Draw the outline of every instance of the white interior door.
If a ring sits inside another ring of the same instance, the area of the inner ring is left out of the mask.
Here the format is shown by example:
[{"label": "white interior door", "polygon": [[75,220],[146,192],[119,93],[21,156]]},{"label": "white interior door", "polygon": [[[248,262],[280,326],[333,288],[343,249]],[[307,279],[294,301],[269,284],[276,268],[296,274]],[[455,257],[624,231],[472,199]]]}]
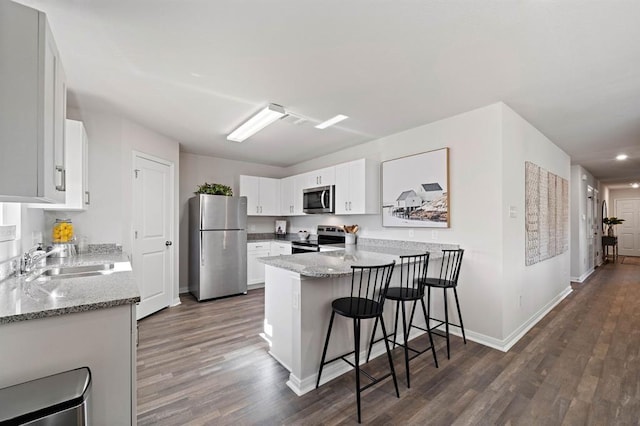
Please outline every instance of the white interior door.
[{"label": "white interior door", "polygon": [[615,203],[615,217],[626,220],[621,224],[615,226],[618,239],[618,247],[619,255],[630,256],[640,256],[640,199],[617,199]]},{"label": "white interior door", "polygon": [[170,305],[171,297],[172,258],[173,246],[171,238],[172,210],[173,194],[172,175],[173,171],[170,163],[165,163],[158,159],[152,159],[143,154],[134,153],[133,226],[133,269],[139,288],[141,301],[137,311],[137,320],[158,311]]},{"label": "white interior door", "polygon": [[585,232],[587,239],[587,246],[588,250],[587,257],[587,270],[590,270],[594,268],[595,245],[594,224],[594,207],[595,203],[594,196],[594,192],[592,187],[588,185],[587,190],[587,200]]}]

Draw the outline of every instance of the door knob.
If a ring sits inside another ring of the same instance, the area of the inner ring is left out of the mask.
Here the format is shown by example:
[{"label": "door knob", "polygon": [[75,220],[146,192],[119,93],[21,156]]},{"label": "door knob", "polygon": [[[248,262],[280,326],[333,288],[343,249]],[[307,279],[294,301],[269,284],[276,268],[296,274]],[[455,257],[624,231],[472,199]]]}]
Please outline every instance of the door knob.
[{"label": "door knob", "polygon": [[172,241],[166,241],[165,244],[166,246],[170,246],[172,245]]}]

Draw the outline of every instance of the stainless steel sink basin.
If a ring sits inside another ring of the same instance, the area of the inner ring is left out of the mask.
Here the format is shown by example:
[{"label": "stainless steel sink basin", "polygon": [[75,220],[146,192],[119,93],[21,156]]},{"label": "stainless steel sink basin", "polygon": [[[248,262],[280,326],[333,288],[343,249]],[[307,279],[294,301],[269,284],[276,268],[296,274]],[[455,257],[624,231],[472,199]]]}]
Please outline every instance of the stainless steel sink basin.
[{"label": "stainless steel sink basin", "polygon": [[63,276],[92,273],[103,274],[107,271],[109,273],[113,271],[114,267],[114,263],[107,263],[109,264],[86,265],[81,266],[59,267],[55,267],[44,271],[39,275],[54,277]]},{"label": "stainless steel sink basin", "polygon": [[85,265],[79,266],[55,267],[43,271],[31,277],[27,278],[27,281],[34,281],[32,280],[45,281],[55,279],[96,276],[103,275],[107,275],[115,272],[115,263],[108,263],[106,264]]}]

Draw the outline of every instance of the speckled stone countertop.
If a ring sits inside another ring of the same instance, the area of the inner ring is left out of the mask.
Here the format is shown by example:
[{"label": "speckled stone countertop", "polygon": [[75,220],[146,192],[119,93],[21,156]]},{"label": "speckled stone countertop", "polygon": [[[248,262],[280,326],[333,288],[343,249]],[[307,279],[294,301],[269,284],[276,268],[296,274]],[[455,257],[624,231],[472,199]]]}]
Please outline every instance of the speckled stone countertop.
[{"label": "speckled stone countertop", "polygon": [[137,303],[140,299],[138,288],[134,280],[128,257],[121,253],[105,253],[85,254],[67,258],[48,258],[46,269],[58,266],[63,267],[115,263],[114,272],[104,275],[49,279],[39,278],[30,280],[39,270],[28,276],[12,277],[0,282],[0,324],[15,322],[107,308],[121,305]]},{"label": "speckled stone countertop", "polygon": [[[354,245],[356,246],[348,246],[343,250],[309,253],[258,258],[259,261],[265,264],[298,273],[303,276],[319,278],[338,277],[351,275],[351,265],[361,266],[387,264],[393,261],[399,262],[399,257],[403,255],[416,255],[426,252],[418,248],[408,248],[373,246]],[[430,255],[430,259],[441,258],[441,253],[433,250]]]},{"label": "speckled stone countertop", "polygon": [[252,233],[247,235],[247,243],[257,243],[270,241],[281,242],[285,242],[298,241],[300,240],[297,234],[290,233],[283,235],[277,235],[273,233]]}]

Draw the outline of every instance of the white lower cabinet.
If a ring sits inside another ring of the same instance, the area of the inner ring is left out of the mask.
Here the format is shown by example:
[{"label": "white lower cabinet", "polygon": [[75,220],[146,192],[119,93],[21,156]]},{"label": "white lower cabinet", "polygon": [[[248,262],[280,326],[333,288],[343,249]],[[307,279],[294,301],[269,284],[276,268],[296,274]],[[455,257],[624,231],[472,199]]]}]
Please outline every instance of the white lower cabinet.
[{"label": "white lower cabinet", "polygon": [[265,272],[264,265],[256,259],[263,257],[268,257],[270,254],[270,242],[262,242],[260,243],[247,243],[247,284],[249,285],[263,283],[265,278]]},{"label": "white lower cabinet", "polygon": [[88,424],[101,425],[123,425],[136,424],[136,351],[137,331],[135,317],[136,305],[132,304],[30,320],[0,324],[0,366],[0,388],[6,387],[54,374],[82,367],[89,367],[92,376],[91,399],[91,414]]},{"label": "white lower cabinet", "polygon": [[265,279],[265,265],[258,260],[259,258],[263,257],[283,255],[292,255],[291,242],[273,241],[267,241],[265,242],[256,242],[247,244],[247,285],[254,285],[264,283]]}]

